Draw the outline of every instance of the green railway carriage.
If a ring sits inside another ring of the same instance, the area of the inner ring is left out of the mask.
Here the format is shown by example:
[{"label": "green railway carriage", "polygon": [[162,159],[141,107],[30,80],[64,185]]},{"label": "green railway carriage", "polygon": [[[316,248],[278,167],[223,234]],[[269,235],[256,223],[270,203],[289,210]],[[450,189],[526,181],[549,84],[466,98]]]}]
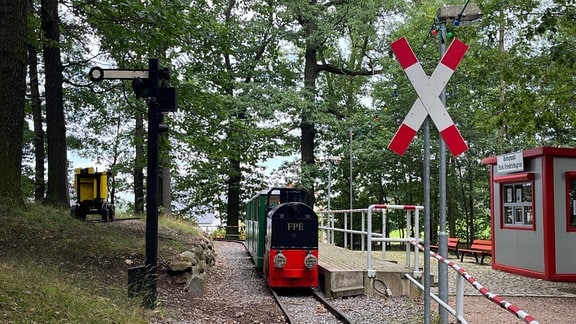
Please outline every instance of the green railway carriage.
[{"label": "green railway carriage", "polygon": [[263,267],[263,259],[265,236],[259,234],[264,234],[266,230],[265,220],[266,216],[265,209],[268,190],[262,190],[248,201],[246,208],[246,218],[245,222],[246,230],[246,246],[257,268],[260,269]]}]

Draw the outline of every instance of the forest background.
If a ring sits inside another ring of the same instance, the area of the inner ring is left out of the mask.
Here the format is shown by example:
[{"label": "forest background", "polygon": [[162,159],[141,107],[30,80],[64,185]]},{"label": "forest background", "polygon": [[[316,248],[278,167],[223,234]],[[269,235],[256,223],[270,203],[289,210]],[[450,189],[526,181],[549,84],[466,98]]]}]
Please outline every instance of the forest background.
[{"label": "forest background", "polygon": [[[237,234],[245,201],[263,188],[289,184],[310,189],[319,208],[325,208],[330,186],[332,208],[366,207],[372,203],[423,204],[423,138],[418,136],[403,157],[386,148],[417,96],[390,49],[390,43],[404,35],[429,76],[438,63],[440,42],[448,44],[454,36],[471,46],[446,88],[447,108],[471,149],[459,157],[447,157],[447,216],[449,235],[469,239],[486,234],[490,224],[488,171],[481,161],[485,157],[541,146],[573,147],[576,135],[575,125],[576,15],[575,1],[494,0],[477,2],[484,16],[473,24],[446,24],[449,37],[434,33],[443,22],[436,18],[437,9],[447,5],[469,5],[463,1],[290,0],[222,0],[200,1],[191,0],[15,1],[0,0],[0,106],[0,204],[19,207],[31,200],[69,209],[74,164],[70,160],[71,152],[113,172],[112,197],[134,197],[133,201],[116,201],[117,205],[138,215],[144,212],[146,151],[146,104],[134,96],[129,81],[90,82],[88,72],[91,67],[145,69],[149,58],[157,58],[171,73],[169,84],[178,90],[178,111],[163,116],[168,129],[160,142],[163,211],[186,217],[214,211],[229,225],[228,234]],[[436,226],[438,211],[438,135],[433,131],[431,152],[432,228]],[[286,163],[273,170],[267,169],[268,160],[284,156]],[[391,213],[389,229],[401,227],[403,216]]]}]

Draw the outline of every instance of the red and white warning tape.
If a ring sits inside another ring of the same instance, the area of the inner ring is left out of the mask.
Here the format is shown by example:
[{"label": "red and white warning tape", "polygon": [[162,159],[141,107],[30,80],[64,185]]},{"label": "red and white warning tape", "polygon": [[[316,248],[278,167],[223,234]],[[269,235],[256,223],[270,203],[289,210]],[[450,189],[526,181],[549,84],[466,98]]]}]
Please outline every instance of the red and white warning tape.
[{"label": "red and white warning tape", "polygon": [[[446,264],[455,270],[471,284],[476,289],[484,296],[496,304],[500,306],[516,316],[525,322],[531,324],[540,324],[533,316],[495,294],[490,292],[487,288],[483,286],[471,275],[462,267],[432,251],[429,251],[431,255],[438,260]],[[424,251],[424,247],[415,240],[410,240],[411,244],[418,247],[422,251]]]}]

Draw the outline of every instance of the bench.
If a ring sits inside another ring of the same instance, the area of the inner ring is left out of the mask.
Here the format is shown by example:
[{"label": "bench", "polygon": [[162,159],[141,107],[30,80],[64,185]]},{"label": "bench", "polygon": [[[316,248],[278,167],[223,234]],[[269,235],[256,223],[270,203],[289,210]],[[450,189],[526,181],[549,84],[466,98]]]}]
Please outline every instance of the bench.
[{"label": "bench", "polygon": [[[492,256],[492,244],[491,240],[474,240],[472,244],[469,249],[461,249],[459,250],[461,258],[461,262],[463,262],[464,257],[467,253],[471,254],[475,257],[476,263],[481,263],[482,266],[485,256]],[[478,257],[481,256],[480,262]]]},{"label": "bench", "polygon": [[[459,250],[458,246],[460,239],[458,238],[449,237],[447,245],[448,245],[448,251],[453,251],[456,255],[457,258],[459,258]],[[430,245],[430,248],[433,249],[438,250],[438,245]]]}]

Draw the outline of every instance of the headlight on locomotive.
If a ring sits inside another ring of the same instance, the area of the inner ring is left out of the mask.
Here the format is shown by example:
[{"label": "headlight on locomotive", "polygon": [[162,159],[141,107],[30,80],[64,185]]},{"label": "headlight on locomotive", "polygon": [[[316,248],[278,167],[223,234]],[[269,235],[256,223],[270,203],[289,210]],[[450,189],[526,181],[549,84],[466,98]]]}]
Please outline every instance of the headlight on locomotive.
[{"label": "headlight on locomotive", "polygon": [[279,251],[277,255],[274,257],[273,261],[276,268],[280,268],[280,269],[286,266],[287,260],[285,256]]},{"label": "headlight on locomotive", "polygon": [[304,260],[305,266],[309,269],[313,269],[318,263],[318,261],[316,257],[310,252],[308,252],[308,253]]}]

